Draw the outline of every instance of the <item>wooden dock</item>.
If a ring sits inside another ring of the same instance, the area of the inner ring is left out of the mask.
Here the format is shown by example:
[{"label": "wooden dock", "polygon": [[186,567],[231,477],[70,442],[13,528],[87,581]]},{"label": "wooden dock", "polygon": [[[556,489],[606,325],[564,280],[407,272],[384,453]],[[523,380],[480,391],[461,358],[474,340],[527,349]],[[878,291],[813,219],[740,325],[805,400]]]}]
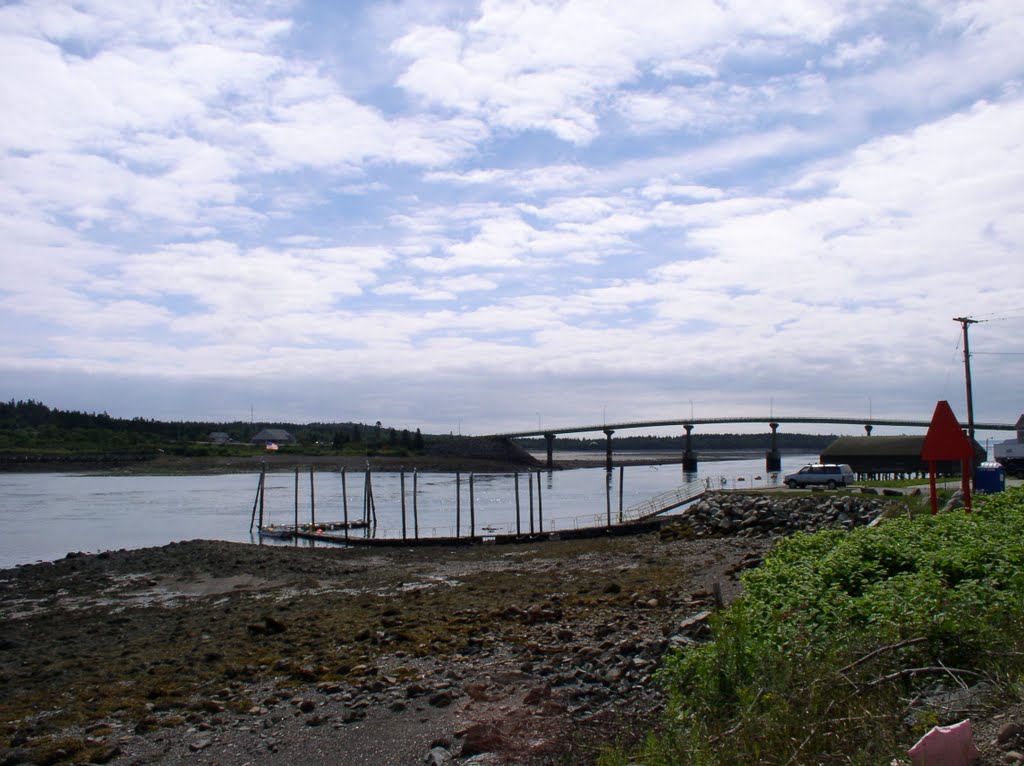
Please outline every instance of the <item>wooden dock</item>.
[{"label": "wooden dock", "polygon": [[[263,537],[270,537],[280,539],[293,539],[297,538],[310,539],[321,539],[338,531],[364,529],[368,528],[368,524],[362,520],[345,522],[328,522],[315,525],[303,524],[297,528],[292,525],[270,525],[259,528],[258,534]],[[344,542],[345,538],[339,538]]]},{"label": "wooden dock", "polygon": [[459,547],[484,544],[502,545],[541,542],[553,540],[567,540],[622,536],[644,533],[657,530],[666,522],[661,519],[647,519],[649,520],[619,524],[542,532],[530,534],[502,534],[453,537],[454,536],[407,538],[376,538],[371,536],[353,535],[346,537],[333,533],[321,533],[301,531],[297,534],[290,530],[289,539],[305,540],[336,545],[356,547]]},{"label": "wooden dock", "polygon": [[[299,468],[295,469],[294,524],[264,524],[266,473],[265,466],[260,475],[250,526],[260,538],[317,542],[343,546],[376,547],[430,546],[445,547],[479,544],[509,544],[635,534],[659,528],[663,523],[659,518],[662,514],[696,500],[707,491],[706,482],[694,481],[626,509],[622,504],[622,466],[620,470],[618,512],[613,514],[611,495],[612,481],[608,481],[605,513],[571,518],[574,527],[558,529],[549,528],[559,520],[548,520],[548,530],[544,528],[543,501],[539,481],[529,474],[529,507],[528,526],[520,514],[519,475],[515,473],[515,522],[476,526],[473,473],[469,475],[469,534],[462,534],[460,477],[456,473],[455,535],[421,535],[417,509],[416,474],[413,474],[412,525],[408,524],[405,497],[405,475],[402,471],[401,533],[378,538],[377,515],[373,495],[371,471],[367,470],[363,479],[362,513],[351,519],[345,492],[346,472],[341,468],[343,521],[316,522],[313,468],[309,469],[310,523],[299,523]],[[534,512],[534,488],[536,484],[536,527]]]}]

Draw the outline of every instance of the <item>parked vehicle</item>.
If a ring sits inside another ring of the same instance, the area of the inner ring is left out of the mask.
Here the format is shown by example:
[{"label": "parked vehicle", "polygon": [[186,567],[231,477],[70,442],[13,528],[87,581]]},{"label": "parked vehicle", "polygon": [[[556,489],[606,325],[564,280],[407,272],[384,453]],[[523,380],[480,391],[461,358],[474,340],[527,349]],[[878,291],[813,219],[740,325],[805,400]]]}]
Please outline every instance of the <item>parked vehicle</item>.
[{"label": "parked vehicle", "polygon": [[1003,441],[995,444],[993,448],[993,454],[995,461],[1002,465],[1007,473],[1024,479],[1024,441],[1019,438]]},{"label": "parked vehicle", "polygon": [[1007,474],[1014,475],[1020,478],[1024,478],[1024,415],[1023,413],[1016,423],[1016,438],[999,442],[993,445],[993,457],[995,461],[1002,465]]},{"label": "parked vehicle", "polygon": [[785,475],[784,483],[792,489],[805,487],[811,485],[823,485],[830,489],[834,489],[839,486],[845,486],[854,481],[854,474],[849,464],[812,464],[802,467],[798,472]]}]

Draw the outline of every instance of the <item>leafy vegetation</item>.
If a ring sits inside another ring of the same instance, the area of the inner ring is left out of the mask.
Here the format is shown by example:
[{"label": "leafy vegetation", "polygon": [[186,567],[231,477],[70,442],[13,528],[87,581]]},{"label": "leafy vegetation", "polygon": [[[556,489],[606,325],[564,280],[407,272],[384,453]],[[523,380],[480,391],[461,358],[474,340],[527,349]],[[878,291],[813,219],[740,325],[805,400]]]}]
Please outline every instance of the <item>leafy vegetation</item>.
[{"label": "leafy vegetation", "polygon": [[[877,527],[799,535],[783,541],[762,566],[744,576],[745,595],[713,619],[713,642],[671,656],[660,673],[671,699],[664,727],[648,737],[638,759],[648,766],[660,764],[811,763],[876,764],[889,761],[935,723],[944,723],[941,703],[954,691],[981,705],[984,691],[999,691],[1002,701],[1015,694],[1024,664],[1024,639],[1019,628],[1024,616],[1024,490],[1016,489],[980,499],[976,511],[893,519]],[[605,755],[604,764],[619,764],[633,760],[620,752]]]}]

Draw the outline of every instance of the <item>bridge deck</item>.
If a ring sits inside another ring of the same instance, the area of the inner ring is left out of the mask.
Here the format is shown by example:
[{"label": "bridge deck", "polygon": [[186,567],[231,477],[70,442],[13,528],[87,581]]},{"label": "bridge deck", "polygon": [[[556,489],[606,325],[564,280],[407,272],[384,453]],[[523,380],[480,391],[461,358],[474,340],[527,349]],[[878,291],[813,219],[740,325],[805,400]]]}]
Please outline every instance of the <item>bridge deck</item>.
[{"label": "bridge deck", "polygon": [[[664,420],[632,421],[595,425],[569,426],[493,434],[489,436],[496,438],[521,438],[563,434],[586,433],[675,426],[747,423],[785,423],[874,426],[887,426],[921,428],[927,429],[931,424],[930,420],[881,418],[865,418],[798,416],[770,416],[739,416],[704,418],[683,418]],[[974,425],[975,431],[1013,431],[1017,428],[1016,424],[977,422]],[[968,423],[961,423],[961,427],[967,429]]]}]

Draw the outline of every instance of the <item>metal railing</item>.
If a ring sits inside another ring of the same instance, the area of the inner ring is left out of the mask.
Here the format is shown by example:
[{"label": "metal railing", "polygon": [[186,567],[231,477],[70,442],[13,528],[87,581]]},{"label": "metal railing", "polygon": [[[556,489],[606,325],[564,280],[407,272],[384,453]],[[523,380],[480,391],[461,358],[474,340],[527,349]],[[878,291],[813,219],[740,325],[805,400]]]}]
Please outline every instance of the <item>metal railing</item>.
[{"label": "metal railing", "polygon": [[645,519],[678,507],[698,498],[708,490],[707,482],[703,480],[697,480],[660,494],[654,497],[630,507],[624,511],[622,522],[633,522]]}]

